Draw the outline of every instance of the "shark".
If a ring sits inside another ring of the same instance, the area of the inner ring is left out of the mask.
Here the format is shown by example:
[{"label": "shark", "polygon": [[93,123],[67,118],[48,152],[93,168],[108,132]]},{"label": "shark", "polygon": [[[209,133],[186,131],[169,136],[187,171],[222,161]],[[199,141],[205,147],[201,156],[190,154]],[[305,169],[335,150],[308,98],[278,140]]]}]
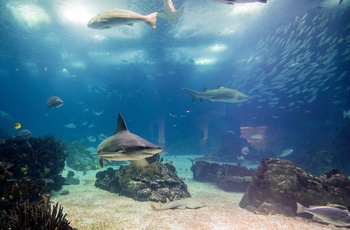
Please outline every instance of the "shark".
[{"label": "shark", "polygon": [[129,131],[124,120],[123,116],[119,113],[118,118],[117,128],[114,135],[107,138],[100,143],[97,148],[97,153],[92,155],[99,157],[101,167],[103,167],[103,160],[112,161],[129,161],[133,163],[138,166],[143,167],[149,165],[149,164],[145,158],[150,157],[162,151],[162,147],[156,145]]},{"label": "shark", "polygon": [[202,100],[205,99],[215,102],[239,103],[244,102],[250,100],[250,96],[236,90],[228,88],[222,86],[220,87],[212,90],[208,90],[205,88],[203,92],[198,92],[194,90],[186,88],[182,88],[183,90],[192,96],[192,101],[195,101],[196,98],[200,98],[200,101],[204,101]]},{"label": "shark", "polygon": [[158,13],[158,15],[156,16],[163,18],[172,24],[176,24],[178,22],[179,16],[183,11],[184,9],[185,4],[183,4],[180,8],[176,10],[172,2],[172,0],[164,0],[164,3],[162,12]]},{"label": "shark", "polygon": [[170,209],[187,209],[185,208],[191,209],[195,209],[204,207],[205,205],[197,201],[190,199],[184,199],[182,200],[177,200],[169,202],[169,201],[166,203],[158,207],[154,206],[156,205],[150,204],[150,205],[153,210],[158,211]]}]

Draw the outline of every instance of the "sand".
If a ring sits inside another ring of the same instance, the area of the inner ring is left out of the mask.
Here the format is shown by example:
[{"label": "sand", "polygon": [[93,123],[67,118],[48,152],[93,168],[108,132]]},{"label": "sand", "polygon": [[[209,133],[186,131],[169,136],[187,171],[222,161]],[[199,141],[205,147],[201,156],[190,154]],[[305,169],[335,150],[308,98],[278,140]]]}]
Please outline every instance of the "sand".
[{"label": "sand", "polygon": [[[141,202],[96,188],[94,184],[95,175],[99,170],[91,170],[85,175],[81,172],[74,171],[81,182],[79,185],[70,185],[64,186],[63,190],[69,190],[69,195],[53,195],[52,201],[57,202],[63,206],[68,219],[72,226],[81,230],[138,229],[142,230],[165,229],[183,229],[218,230],[269,229],[280,230],[295,229],[301,230],[326,229],[342,229],[334,226],[330,226],[314,222],[298,217],[287,217],[280,215],[267,215],[255,214],[239,207],[239,203],[244,193],[235,193],[222,191],[212,184],[199,182],[192,180],[192,172],[189,170],[191,163],[186,157],[179,157],[167,156],[166,161],[173,161],[180,177],[184,178],[193,199],[198,200],[207,206],[199,209],[172,210],[156,211],[151,209],[150,202]],[[62,174],[65,176],[69,169],[68,166]]]}]

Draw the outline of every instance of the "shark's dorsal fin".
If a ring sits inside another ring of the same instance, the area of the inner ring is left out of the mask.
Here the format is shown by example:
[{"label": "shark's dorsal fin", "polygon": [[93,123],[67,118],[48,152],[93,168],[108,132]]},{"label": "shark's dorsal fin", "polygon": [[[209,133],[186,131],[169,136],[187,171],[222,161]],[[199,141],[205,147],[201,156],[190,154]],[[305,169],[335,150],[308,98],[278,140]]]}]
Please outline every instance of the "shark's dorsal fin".
[{"label": "shark's dorsal fin", "polygon": [[128,131],[128,129],[124,121],[123,117],[119,112],[118,117],[118,123],[117,128],[115,134],[123,131]]}]

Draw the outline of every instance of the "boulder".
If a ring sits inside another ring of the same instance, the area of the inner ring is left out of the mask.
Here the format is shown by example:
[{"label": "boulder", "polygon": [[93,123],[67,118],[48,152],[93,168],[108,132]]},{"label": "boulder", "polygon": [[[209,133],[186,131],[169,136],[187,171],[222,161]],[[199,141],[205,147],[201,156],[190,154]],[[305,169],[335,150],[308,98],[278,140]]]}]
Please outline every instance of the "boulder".
[{"label": "boulder", "polygon": [[167,163],[162,165],[160,162],[156,162],[144,167],[139,167],[133,164],[126,166],[120,166],[119,170],[114,170],[110,168],[105,171],[100,172],[96,174],[97,179],[95,183],[96,187],[120,194],[140,201],[150,201],[163,202],[191,197],[187,189],[187,185],[179,178],[175,172],[175,167]]},{"label": "boulder", "polygon": [[326,174],[322,175],[318,178],[312,176],[300,168],[296,167],[293,163],[287,160],[269,158],[265,158],[261,163],[253,176],[252,180],[239,205],[242,208],[255,212],[267,214],[283,214],[287,216],[295,216],[296,212],[296,202],[303,204],[304,206],[317,205],[326,205],[329,203],[350,206],[350,181],[347,176],[341,174],[335,170]]},{"label": "boulder", "polygon": [[226,191],[233,192],[245,192],[248,187],[252,177],[254,170],[249,169],[245,167],[228,164],[224,164],[212,163],[205,161],[195,161],[191,167],[191,171],[193,172],[193,179],[199,181],[204,182],[217,183],[218,187]]}]

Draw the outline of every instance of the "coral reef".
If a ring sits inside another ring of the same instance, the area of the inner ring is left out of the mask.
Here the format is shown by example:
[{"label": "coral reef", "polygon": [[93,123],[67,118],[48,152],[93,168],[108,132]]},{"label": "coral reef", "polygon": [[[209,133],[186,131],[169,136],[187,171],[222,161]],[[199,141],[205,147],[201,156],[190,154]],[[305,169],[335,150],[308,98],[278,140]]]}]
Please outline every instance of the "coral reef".
[{"label": "coral reef", "polygon": [[217,163],[212,163],[204,161],[195,161],[191,167],[191,171],[193,172],[193,179],[203,182],[208,182],[215,183],[222,189],[226,191],[239,192],[243,192],[247,189],[252,177],[254,170],[249,169],[245,167],[227,164],[222,165]]},{"label": "coral reef", "polygon": [[31,138],[26,141],[19,140],[15,138],[6,139],[3,143],[0,144],[0,161],[7,164],[13,174],[14,178],[30,177],[51,179],[55,181],[57,176],[63,169],[65,165],[65,161],[66,157],[65,152],[65,147],[61,141],[62,140],[57,139],[52,136],[46,136],[38,138]]},{"label": "coral reef", "polygon": [[350,181],[347,176],[340,174],[336,169],[317,178],[312,176],[296,166],[291,161],[269,158],[267,158],[262,161],[253,177],[252,181],[249,186],[239,205],[242,208],[255,212],[267,214],[283,214],[289,216],[294,216],[296,212],[296,202],[300,203],[306,206],[315,205],[326,205],[329,203],[350,206]]},{"label": "coral reef", "polygon": [[129,197],[141,201],[147,201],[166,202],[167,198],[169,201],[190,197],[186,184],[175,174],[175,167],[169,164],[162,164],[159,162],[155,162],[145,167],[139,167],[133,164],[126,166],[120,166],[119,170],[114,170],[111,168],[96,174],[96,179],[95,186],[105,190]]},{"label": "coral reef", "polygon": [[89,148],[85,148],[83,141],[74,141],[67,145],[67,155],[68,153],[67,162],[67,166],[75,170],[80,171],[95,170],[100,168],[99,162],[98,161],[98,157],[90,155],[96,153],[96,149],[91,147]]},{"label": "coral reef", "polygon": [[0,229],[11,229],[15,230],[24,229],[52,230],[73,230],[74,228],[70,227],[70,222],[65,218],[67,214],[63,214],[63,210],[62,206],[54,205],[51,209],[51,205],[41,204],[27,201],[21,204],[18,204],[16,208],[10,211],[0,211]]}]

